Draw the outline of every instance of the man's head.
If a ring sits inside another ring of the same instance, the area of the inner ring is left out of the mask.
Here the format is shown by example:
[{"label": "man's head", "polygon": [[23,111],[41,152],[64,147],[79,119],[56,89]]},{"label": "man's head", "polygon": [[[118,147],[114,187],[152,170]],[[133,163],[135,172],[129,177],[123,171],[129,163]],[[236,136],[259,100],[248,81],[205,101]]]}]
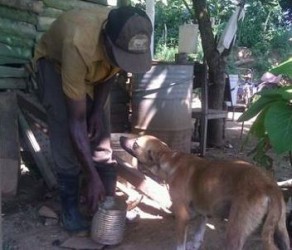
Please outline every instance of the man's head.
[{"label": "man's head", "polygon": [[142,73],[148,71],[151,66],[151,54],[150,47],[152,31],[152,25],[150,20],[146,13],[140,9],[129,6],[121,7],[110,11],[107,22],[104,29],[105,38],[107,45],[107,51],[111,50],[109,54],[114,60],[118,67],[128,72],[135,73]]}]

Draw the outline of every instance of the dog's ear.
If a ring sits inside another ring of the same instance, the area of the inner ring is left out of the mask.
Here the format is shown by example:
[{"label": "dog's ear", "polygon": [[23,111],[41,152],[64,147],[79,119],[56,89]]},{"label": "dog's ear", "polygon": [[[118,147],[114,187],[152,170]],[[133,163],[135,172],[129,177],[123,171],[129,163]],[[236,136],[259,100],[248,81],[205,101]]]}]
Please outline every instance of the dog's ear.
[{"label": "dog's ear", "polygon": [[152,163],[158,166],[159,166],[160,156],[161,152],[158,152],[154,150],[149,149],[147,152],[147,156],[149,163]]},{"label": "dog's ear", "polygon": [[149,149],[147,152],[149,161],[154,162],[154,158],[152,150]]}]

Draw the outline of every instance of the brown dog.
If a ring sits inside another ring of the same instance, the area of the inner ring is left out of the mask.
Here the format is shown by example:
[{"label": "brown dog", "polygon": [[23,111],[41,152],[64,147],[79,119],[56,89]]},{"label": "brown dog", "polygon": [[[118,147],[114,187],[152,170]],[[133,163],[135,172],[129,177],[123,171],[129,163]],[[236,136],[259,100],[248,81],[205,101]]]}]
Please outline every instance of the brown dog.
[{"label": "brown dog", "polygon": [[121,136],[120,141],[122,148],[132,155],[137,158],[139,162],[155,175],[165,180],[168,185],[176,220],[177,250],[185,249],[188,223],[192,212],[201,218],[201,225],[196,229],[193,249],[199,249],[202,242],[205,229],[206,220],[207,216],[213,216],[228,219],[226,238],[225,249],[230,250],[241,250],[248,236],[258,227],[263,223],[262,232],[262,237],[263,245],[265,250],[286,250],[290,249],[290,244],[285,222],[286,210],[284,199],[280,190],[275,182],[259,168],[248,163],[240,161],[210,161],[197,157],[194,155],[173,151],[164,143],[155,137],[151,136],[141,136],[141,137],[129,139]]}]

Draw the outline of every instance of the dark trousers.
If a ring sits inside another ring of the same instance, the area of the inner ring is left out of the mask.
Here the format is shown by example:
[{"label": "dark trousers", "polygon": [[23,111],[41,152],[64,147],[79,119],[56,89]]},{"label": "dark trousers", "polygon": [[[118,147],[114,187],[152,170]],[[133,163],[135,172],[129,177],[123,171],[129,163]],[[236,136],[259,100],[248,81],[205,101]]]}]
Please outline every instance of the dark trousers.
[{"label": "dark trousers", "polygon": [[[54,64],[48,60],[43,58],[37,61],[37,68],[39,95],[40,100],[47,112],[49,134],[52,156],[54,160],[57,173],[72,175],[78,175],[81,169],[72,146],[69,131],[67,106],[62,88],[62,83],[61,74],[57,72]],[[103,120],[105,129],[102,135],[94,141],[91,142],[92,156],[96,166],[102,169],[108,165],[112,167],[115,163],[112,158],[112,151],[110,143],[110,97],[109,95],[104,106]],[[90,115],[94,101],[87,95],[87,118]]]}]

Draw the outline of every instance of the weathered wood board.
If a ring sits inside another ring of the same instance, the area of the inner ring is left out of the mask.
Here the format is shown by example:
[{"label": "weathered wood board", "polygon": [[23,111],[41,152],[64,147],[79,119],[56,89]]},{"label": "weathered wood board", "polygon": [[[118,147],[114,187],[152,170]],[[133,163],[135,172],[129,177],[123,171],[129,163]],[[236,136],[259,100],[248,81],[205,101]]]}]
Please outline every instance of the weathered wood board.
[{"label": "weathered wood board", "polygon": [[18,117],[18,111],[17,100],[16,96],[14,92],[2,92],[0,95],[0,145],[0,155],[1,181],[1,192],[3,196],[12,196],[17,194],[18,179],[20,170],[20,155],[19,148],[18,125],[17,121]]}]

